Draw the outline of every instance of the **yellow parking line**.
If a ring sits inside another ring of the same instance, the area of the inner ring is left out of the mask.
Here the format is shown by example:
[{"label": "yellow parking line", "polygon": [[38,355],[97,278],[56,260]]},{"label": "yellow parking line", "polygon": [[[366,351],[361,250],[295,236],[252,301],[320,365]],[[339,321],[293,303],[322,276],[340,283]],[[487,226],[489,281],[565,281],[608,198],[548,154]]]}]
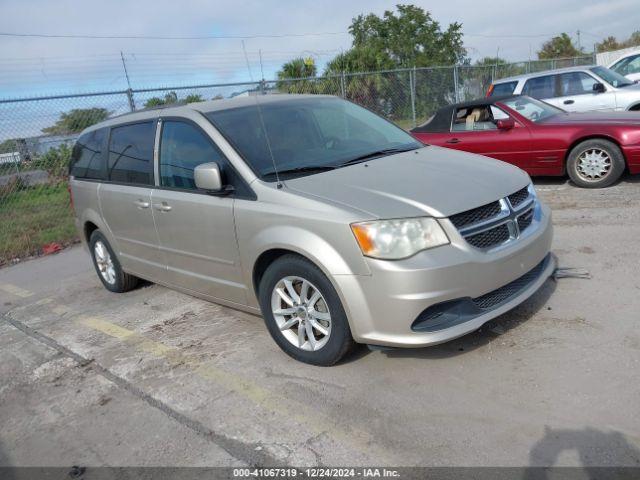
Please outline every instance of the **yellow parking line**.
[{"label": "yellow parking line", "polygon": [[0,290],[2,290],[13,295],[23,298],[27,298],[33,295],[33,292],[11,284],[6,283],[4,284],[0,284]]},{"label": "yellow parking line", "polygon": [[185,365],[193,369],[196,374],[205,379],[214,381],[221,386],[246,398],[259,406],[276,414],[291,418],[308,428],[316,434],[325,434],[370,454],[376,454],[379,459],[389,459],[389,452],[382,450],[367,432],[355,429],[343,430],[343,425],[339,425],[327,418],[319,415],[318,411],[289,398],[284,397],[260,386],[249,380],[211,365],[206,364],[186,356],[176,348],[149,339],[133,331],[96,317],[81,317],[76,320],[82,325],[133,345],[137,348],[158,357],[164,358],[172,364],[177,365]]}]

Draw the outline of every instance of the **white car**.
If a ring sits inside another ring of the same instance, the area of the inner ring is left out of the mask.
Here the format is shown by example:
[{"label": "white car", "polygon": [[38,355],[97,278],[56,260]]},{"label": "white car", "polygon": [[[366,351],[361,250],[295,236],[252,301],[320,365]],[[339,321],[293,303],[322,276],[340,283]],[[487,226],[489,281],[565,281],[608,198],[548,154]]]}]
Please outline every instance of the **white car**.
[{"label": "white car", "polygon": [[599,66],[582,66],[546,71],[511,77],[495,81],[489,88],[486,96],[517,95],[522,94],[541,100],[565,110],[574,112],[595,111],[640,111],[640,85],[605,67]]},{"label": "white car", "polygon": [[624,76],[629,79],[636,82],[640,81],[640,49],[631,53],[628,53],[611,64],[608,68],[617,73]]}]

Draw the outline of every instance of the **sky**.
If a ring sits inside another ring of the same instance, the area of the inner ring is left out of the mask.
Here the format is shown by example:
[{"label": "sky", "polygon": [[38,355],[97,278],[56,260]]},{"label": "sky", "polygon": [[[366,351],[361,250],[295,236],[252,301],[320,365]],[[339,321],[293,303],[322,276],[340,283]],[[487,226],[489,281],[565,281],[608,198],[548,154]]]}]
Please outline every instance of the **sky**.
[{"label": "sky", "polygon": [[[0,0],[0,33],[62,34],[120,36],[247,36],[243,44],[240,38],[193,40],[92,39],[0,37],[0,98],[126,89],[127,82],[122,63],[121,52],[126,64],[130,84],[135,88],[243,81],[274,78],[281,63],[295,56],[312,56],[320,66],[352,43],[347,31],[353,17],[371,12],[379,15],[399,2],[376,0],[260,0],[185,0],[175,1],[153,0],[81,0]],[[516,62],[535,57],[535,53],[547,38],[567,31],[575,38],[579,29],[581,44],[591,51],[595,42],[610,34],[624,39],[640,26],[639,0],[534,0],[488,1],[469,0],[429,1],[415,0],[410,2],[427,10],[444,28],[453,21],[462,23],[466,49],[472,59],[496,55]],[[254,35],[306,35],[269,38]]]}]

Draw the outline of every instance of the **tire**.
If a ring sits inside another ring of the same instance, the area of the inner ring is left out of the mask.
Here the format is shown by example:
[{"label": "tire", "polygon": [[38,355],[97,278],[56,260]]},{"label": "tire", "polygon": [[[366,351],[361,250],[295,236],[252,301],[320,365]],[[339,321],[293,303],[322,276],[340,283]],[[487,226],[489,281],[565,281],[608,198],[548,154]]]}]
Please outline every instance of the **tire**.
[{"label": "tire", "polygon": [[[317,266],[300,256],[291,254],[282,256],[269,265],[262,277],[258,289],[259,301],[267,329],[274,340],[284,352],[298,361],[319,366],[331,366],[340,360],[350,351],[354,344],[346,314],[337,293],[329,280]],[[295,296],[291,295],[287,280],[300,301],[295,302]],[[290,304],[277,292],[279,288],[291,302]],[[296,312],[279,314],[288,310]],[[309,328],[314,340],[309,337]],[[292,325],[283,330],[287,323]],[[304,326],[301,335],[300,325]],[[320,295],[316,300],[316,293]]]},{"label": "tire", "polygon": [[602,188],[610,186],[617,181],[625,170],[625,160],[619,147],[611,141],[600,139],[585,140],[573,148],[569,154],[567,162],[567,172],[573,183],[582,188]]},{"label": "tire", "polygon": [[[136,287],[139,281],[138,278],[123,271],[118,259],[109,243],[105,237],[99,230],[95,230],[90,236],[89,245],[90,252],[97,275],[106,289],[115,293],[121,293],[129,291]],[[108,257],[104,254],[105,250]],[[99,252],[103,252],[102,256]]]}]

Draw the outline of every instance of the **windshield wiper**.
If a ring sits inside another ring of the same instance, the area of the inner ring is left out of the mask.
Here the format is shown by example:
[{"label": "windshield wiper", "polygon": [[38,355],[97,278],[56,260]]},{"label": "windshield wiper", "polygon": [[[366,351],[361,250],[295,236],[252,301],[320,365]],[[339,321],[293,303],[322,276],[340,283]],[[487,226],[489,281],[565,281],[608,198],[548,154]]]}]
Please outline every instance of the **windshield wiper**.
[{"label": "windshield wiper", "polygon": [[350,159],[337,165],[337,167],[342,167],[362,162],[369,159],[381,157],[397,153],[401,153],[413,150],[421,147],[406,147],[404,148],[393,148],[383,149],[367,153]]},{"label": "windshield wiper", "polygon": [[[286,169],[281,170],[277,170],[278,175],[288,174],[307,173],[316,173],[335,169],[338,167],[331,165],[313,165],[309,166],[304,166]],[[272,170],[263,174],[263,176],[276,176],[276,171]]]}]

